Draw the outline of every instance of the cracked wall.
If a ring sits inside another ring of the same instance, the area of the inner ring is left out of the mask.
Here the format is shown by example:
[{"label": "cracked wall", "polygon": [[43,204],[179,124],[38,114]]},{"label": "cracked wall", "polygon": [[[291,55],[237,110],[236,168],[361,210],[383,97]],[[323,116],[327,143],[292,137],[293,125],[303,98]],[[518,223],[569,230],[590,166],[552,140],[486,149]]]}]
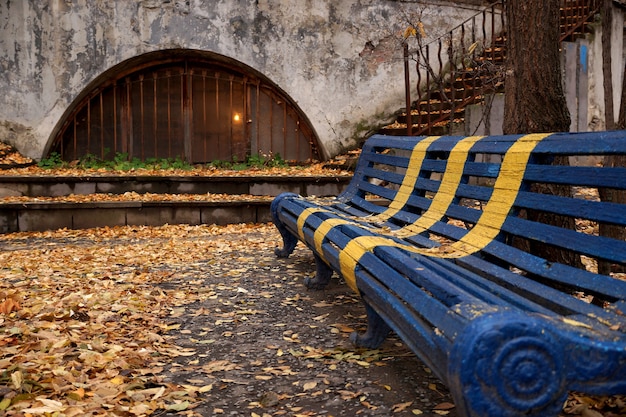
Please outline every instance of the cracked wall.
[{"label": "cracked wall", "polygon": [[319,138],[325,156],[332,156],[353,145],[363,131],[364,120],[375,127],[404,104],[402,48],[398,36],[406,26],[407,14],[419,7],[424,9],[423,20],[426,30],[432,33],[444,33],[476,12],[476,6],[437,1],[427,3],[384,0],[153,0],[133,1],[90,0],[8,0],[0,4],[0,139],[10,143],[28,156],[39,159],[68,107],[90,83],[106,70],[129,59],[149,52],[179,48],[209,51],[235,59],[264,74],[293,99],[308,117]]}]

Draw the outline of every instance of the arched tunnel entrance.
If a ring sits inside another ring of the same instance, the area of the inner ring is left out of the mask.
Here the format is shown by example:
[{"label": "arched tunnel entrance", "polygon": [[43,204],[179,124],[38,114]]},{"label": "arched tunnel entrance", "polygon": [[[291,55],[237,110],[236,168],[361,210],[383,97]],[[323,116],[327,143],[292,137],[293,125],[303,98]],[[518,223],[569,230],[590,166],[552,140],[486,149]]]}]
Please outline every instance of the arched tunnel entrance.
[{"label": "arched tunnel entrance", "polygon": [[271,155],[298,162],[322,159],[316,135],[306,117],[293,101],[266,77],[245,65],[220,55],[198,51],[172,50],[146,54],[117,65],[96,79],[70,106],[59,124],[44,156],[56,152],[66,161],[78,159],[88,154],[104,159],[111,159],[117,155],[124,154],[144,160],[150,158],[183,158],[190,163],[204,163],[217,160],[242,160],[251,155]]}]

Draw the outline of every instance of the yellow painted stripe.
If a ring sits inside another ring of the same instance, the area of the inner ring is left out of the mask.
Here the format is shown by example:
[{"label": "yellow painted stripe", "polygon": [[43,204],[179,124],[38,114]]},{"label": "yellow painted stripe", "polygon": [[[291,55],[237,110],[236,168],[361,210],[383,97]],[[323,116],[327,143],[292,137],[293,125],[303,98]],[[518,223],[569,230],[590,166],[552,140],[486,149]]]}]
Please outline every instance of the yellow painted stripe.
[{"label": "yellow painted stripe", "polygon": [[324,212],[329,212],[329,210],[324,209],[320,207],[311,207],[302,211],[298,217],[297,224],[297,228],[300,240],[304,242],[305,241],[304,232],[303,228],[305,223],[309,216],[315,213]]},{"label": "yellow painted stripe", "polygon": [[410,245],[401,244],[387,237],[377,236],[363,236],[352,239],[344,249],[339,252],[339,260],[341,273],[349,287],[358,294],[359,292],[356,282],[356,267],[362,256],[366,253],[371,251],[378,246],[386,246],[406,248],[411,248]]},{"label": "yellow painted stripe", "polygon": [[422,164],[425,158],[428,147],[441,136],[429,136],[418,142],[414,147],[411,153],[408,166],[402,182],[396,194],[386,210],[370,218],[372,221],[383,222],[392,217],[404,208],[413,191],[420,172]]},{"label": "yellow painted stripe", "polygon": [[400,229],[393,232],[397,237],[404,237],[422,233],[444,217],[447,210],[454,199],[459,185],[462,179],[465,165],[469,152],[475,143],[484,137],[482,136],[465,137],[454,146],[449,155],[446,166],[438,191],[434,196],[429,207],[415,222]]},{"label": "yellow painted stripe", "polygon": [[484,208],[478,221],[471,230],[458,241],[450,245],[443,257],[458,257],[467,255],[480,250],[489,244],[500,232],[502,226],[508,215],[519,192],[530,154],[541,140],[548,136],[548,134],[530,134],[518,139],[507,151],[501,164],[500,171],[495,183],[493,193]]},{"label": "yellow painted stripe", "polygon": [[493,193],[476,225],[460,240],[446,247],[434,249],[417,248],[409,244],[395,241],[391,238],[380,236],[363,236],[352,239],[339,254],[339,259],[342,275],[348,284],[355,292],[359,292],[356,283],[356,267],[361,258],[365,253],[373,251],[377,246],[396,247],[411,252],[434,257],[449,258],[463,257],[479,251],[489,244],[498,234],[517,196],[530,155],[535,146],[548,134],[533,134],[524,136],[516,141],[506,153],[501,166],[500,172],[495,184]]},{"label": "yellow painted stripe", "polygon": [[318,255],[324,259],[322,249],[322,244],[328,233],[336,226],[347,224],[355,224],[355,222],[350,220],[338,218],[331,218],[323,221],[318,228],[314,231],[314,238],[315,248]]}]

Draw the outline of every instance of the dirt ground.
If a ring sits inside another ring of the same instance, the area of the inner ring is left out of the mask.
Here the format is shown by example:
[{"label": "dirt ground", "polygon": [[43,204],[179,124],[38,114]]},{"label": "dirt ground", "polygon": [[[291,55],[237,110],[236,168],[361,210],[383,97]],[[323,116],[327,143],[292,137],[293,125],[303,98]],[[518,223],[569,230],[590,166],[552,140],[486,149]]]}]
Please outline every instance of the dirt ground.
[{"label": "dirt ground", "polygon": [[213,383],[213,388],[203,395],[203,402],[194,411],[204,416],[218,415],[301,416],[364,416],[455,415],[447,390],[431,373],[398,339],[392,337],[379,350],[355,350],[347,339],[351,331],[365,327],[364,310],[358,298],[336,277],[325,291],[306,290],[302,280],[314,271],[313,260],[308,250],[300,246],[290,259],[258,258],[253,250],[237,254],[233,275],[217,280],[215,276],[206,275],[193,284],[183,281],[168,283],[192,290],[200,286],[216,292],[213,297],[186,306],[182,326],[175,333],[178,344],[194,350],[197,355],[177,359],[170,373],[171,380],[178,383],[201,380],[203,384]]},{"label": "dirt ground", "polygon": [[[272,250],[281,242],[273,225],[167,226],[157,227],[126,227],[6,234],[0,236],[0,416],[236,416],[259,417],[290,416],[458,416],[446,387],[393,335],[377,350],[355,349],[347,339],[351,331],[365,329],[364,309],[359,299],[335,276],[327,289],[320,291],[307,290],[302,281],[315,272],[312,254],[300,244],[289,259],[277,259]],[[570,396],[569,413],[589,417],[623,416],[618,412],[597,412],[604,407],[613,410],[625,408],[622,396],[592,402],[588,397]]]},{"label": "dirt ground", "polygon": [[365,326],[364,308],[357,297],[335,277],[325,291],[306,290],[302,280],[315,272],[311,252],[300,245],[289,259],[277,259],[272,251],[280,238],[272,225],[184,226],[110,228],[1,235],[0,243],[0,329],[0,416],[36,415],[159,416],[414,416],[456,415],[446,388],[393,336],[378,350],[354,349],[348,340],[349,333]]}]

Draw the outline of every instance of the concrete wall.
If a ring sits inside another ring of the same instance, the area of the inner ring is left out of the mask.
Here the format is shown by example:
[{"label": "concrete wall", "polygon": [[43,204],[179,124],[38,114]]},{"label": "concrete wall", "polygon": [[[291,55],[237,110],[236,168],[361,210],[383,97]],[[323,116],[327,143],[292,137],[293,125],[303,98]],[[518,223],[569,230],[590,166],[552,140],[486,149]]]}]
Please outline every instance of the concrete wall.
[{"label": "concrete wall", "polygon": [[97,0],[8,0],[0,3],[0,140],[11,143],[28,156],[39,159],[68,105],[101,73],[129,59],[149,52],[178,48],[208,51],[235,59],[264,74],[290,96],[308,117],[319,138],[325,155],[332,156],[342,151],[403,105],[404,93],[401,49],[398,36],[406,27],[407,14],[423,8],[422,19],[427,33],[443,33],[475,13],[480,2],[474,1],[462,7],[452,2],[432,1],[426,6],[416,2],[381,0]]},{"label": "concrete wall", "polygon": [[[602,27],[599,23],[594,26],[594,34],[590,41],[589,54],[589,111],[588,116],[589,130],[606,130],[605,118],[604,85],[602,47]],[[622,87],[622,79],[624,71],[624,46],[625,20],[624,9],[615,7],[614,6],[611,39],[611,43],[612,47],[611,58],[614,115],[617,122],[619,111]]]}]

